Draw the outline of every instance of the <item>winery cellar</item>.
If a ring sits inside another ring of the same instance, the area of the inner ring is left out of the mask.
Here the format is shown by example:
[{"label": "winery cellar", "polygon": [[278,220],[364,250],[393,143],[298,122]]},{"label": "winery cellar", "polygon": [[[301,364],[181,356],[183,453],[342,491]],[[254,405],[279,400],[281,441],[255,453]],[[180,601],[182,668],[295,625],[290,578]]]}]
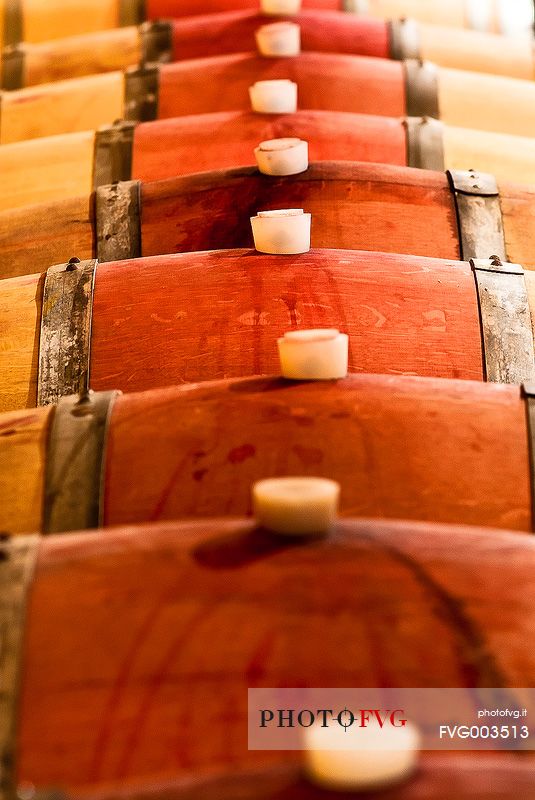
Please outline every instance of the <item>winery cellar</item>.
[{"label": "winery cellar", "polygon": [[530,0],[0,0],[0,800],[535,800],[535,4]]}]

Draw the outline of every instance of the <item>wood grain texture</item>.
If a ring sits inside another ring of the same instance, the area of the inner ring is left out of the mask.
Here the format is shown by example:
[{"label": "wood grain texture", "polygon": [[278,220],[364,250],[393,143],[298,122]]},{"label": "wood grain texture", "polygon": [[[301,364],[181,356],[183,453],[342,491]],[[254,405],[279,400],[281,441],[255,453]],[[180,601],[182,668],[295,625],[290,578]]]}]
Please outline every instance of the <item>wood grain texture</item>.
[{"label": "wood grain texture", "polygon": [[483,379],[479,321],[474,279],[467,264],[375,253],[317,250],[302,256],[273,257],[243,250],[187,254],[99,265],[93,307],[91,386],[97,391],[115,388],[125,391],[140,391],[167,385],[257,374],[276,374],[280,369],[276,340],[287,330],[298,328],[337,327],[350,335],[350,371],[431,376],[479,380]]},{"label": "wood grain texture", "polygon": [[394,117],[404,115],[405,107],[402,64],[384,59],[326,53],[304,53],[297,57],[268,59],[245,53],[175,63],[162,67],[160,79],[159,118],[232,110],[250,110],[250,103],[248,89],[256,80],[289,79],[298,83],[298,108],[343,111]]},{"label": "wood grain texture", "polygon": [[86,130],[109,124],[123,116],[123,85],[124,81],[122,73],[115,72],[106,74],[55,82],[2,94],[2,112],[0,132],[0,143],[3,144],[40,137]]},{"label": "wood grain texture", "polygon": [[439,97],[440,117],[446,124],[479,130],[485,130],[530,137],[535,130],[535,82],[460,70],[439,68]]},{"label": "wood grain texture", "polygon": [[132,173],[134,178],[146,181],[153,181],[206,170],[255,164],[254,149],[260,142],[274,138],[297,137],[308,141],[310,161],[333,160],[367,161],[404,165],[406,161],[405,132],[399,120],[376,116],[324,111],[302,111],[286,115],[262,115],[247,111],[238,111],[188,116],[142,124],[137,127],[135,132]]},{"label": "wood grain texture", "polygon": [[40,531],[44,493],[44,474],[48,433],[54,409],[50,407],[2,414],[0,418],[0,531],[7,531],[14,534]]},{"label": "wood grain texture", "polygon": [[535,269],[535,186],[524,187],[504,183],[500,184],[500,202],[502,210],[506,248],[509,260],[523,265],[528,268]]},{"label": "wood grain texture", "polygon": [[508,134],[473,130],[445,125],[443,136],[445,167],[452,170],[472,168],[476,170],[493,174],[499,182],[506,181],[527,184],[535,184],[535,139],[521,136],[512,136]]},{"label": "wood grain texture", "polygon": [[313,215],[312,246],[317,248],[330,247],[408,253],[445,258],[459,258],[455,211],[445,174],[383,165],[324,162],[311,165],[306,173],[282,179],[263,176],[256,169],[224,170],[142,185],[142,219],[143,255],[253,246],[250,219],[260,210],[283,208],[303,208]]},{"label": "wood grain texture", "polygon": [[[218,14],[207,14],[173,21],[173,59],[178,60],[221,55],[227,53],[238,53],[257,50],[254,33],[259,27],[288,18],[283,16],[268,18],[254,9],[247,11],[231,11]],[[290,19],[301,27],[301,47],[303,51],[342,53],[384,58],[389,58],[389,35],[387,25],[383,21],[337,12],[303,11]]]},{"label": "wood grain texture", "polygon": [[0,412],[36,406],[40,325],[43,284],[40,274],[0,281]]},{"label": "wood grain texture", "polygon": [[28,42],[43,42],[52,39],[58,39],[92,31],[100,31],[117,26],[119,22],[118,9],[118,0],[53,0],[22,0],[24,40]]},{"label": "wood grain texture", "polygon": [[398,19],[404,17],[410,18],[433,24],[457,27],[464,27],[466,23],[465,8],[466,0],[451,0],[447,3],[428,2],[429,0],[370,0],[369,11],[372,16],[384,19]]},{"label": "wood grain texture", "polygon": [[[359,792],[358,797],[362,800],[464,800],[514,800],[529,794],[535,780],[535,771],[532,763],[526,759],[520,759],[513,755],[497,755],[489,758],[488,754],[475,754],[468,755],[422,753],[417,773],[409,780],[395,787],[369,792]],[[302,800],[349,800],[356,795],[314,788],[303,776],[299,766],[287,765],[274,765],[255,770],[227,770],[219,773],[208,769],[202,774],[191,774],[181,780],[170,781],[157,786],[137,785],[84,792],[84,800],[200,800]]]},{"label": "wood grain texture", "polygon": [[86,196],[47,204],[17,209],[0,213],[0,279],[30,274],[48,269],[52,265],[66,262],[74,255],[82,260],[92,258],[94,254],[93,229],[92,225],[93,213],[90,198]]},{"label": "wood grain texture", "polygon": [[92,190],[93,155],[95,134],[91,131],[29,140],[0,147],[0,211],[51,202],[72,197],[89,196]]},{"label": "wood grain texture", "polygon": [[[531,683],[535,668],[535,655],[529,644],[535,634],[534,578],[535,546],[532,538],[504,532],[413,523],[344,520],[325,541],[288,544],[255,530],[250,521],[215,520],[117,530],[103,534],[49,537],[41,543],[27,617],[19,737],[18,779],[40,786],[57,785],[84,793],[109,783],[121,784],[127,797],[133,780],[202,779],[203,771],[265,769],[299,759],[299,753],[267,753],[247,750],[247,691],[248,687],[290,686],[515,687]],[[499,780],[533,768],[533,759],[481,756]],[[444,798],[434,781],[434,794],[414,793],[427,787],[419,775],[397,798]],[[472,763],[470,755],[453,759],[455,777],[450,787],[462,786],[463,765]],[[483,789],[485,771],[468,783]],[[302,796],[284,793],[277,800]],[[193,792],[185,797],[214,797]],[[225,792],[215,797],[243,797]]]},{"label": "wood grain texture", "polygon": [[93,74],[112,72],[136,65],[141,60],[141,49],[139,33],[137,27],[129,27],[100,31],[96,33],[79,35],[42,43],[24,45],[25,57],[25,69],[24,73],[25,87]]},{"label": "wood grain texture", "polygon": [[446,67],[475,72],[480,72],[506,76],[518,79],[531,80],[535,77],[533,53],[529,37],[524,40],[517,37],[506,37],[495,34],[469,30],[461,30],[435,25],[428,25],[421,23],[419,27],[422,58]]},{"label": "wood grain texture", "polygon": [[205,383],[119,397],[115,406],[108,445],[104,517],[106,525],[179,518],[244,514],[250,510],[250,486],[257,479],[279,475],[314,475],[336,479],[342,484],[342,512],[347,515],[412,518],[530,530],[531,518],[525,405],[516,386],[405,377],[355,375],[341,382],[296,383],[264,378]]}]

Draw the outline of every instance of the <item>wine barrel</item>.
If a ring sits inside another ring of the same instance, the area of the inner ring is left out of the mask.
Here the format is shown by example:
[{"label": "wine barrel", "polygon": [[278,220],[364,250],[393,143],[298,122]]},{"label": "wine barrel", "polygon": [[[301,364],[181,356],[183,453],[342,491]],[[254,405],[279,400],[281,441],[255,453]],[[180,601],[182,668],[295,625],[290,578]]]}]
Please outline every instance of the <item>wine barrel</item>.
[{"label": "wine barrel", "polygon": [[118,119],[147,121],[196,114],[250,109],[249,88],[256,81],[270,79],[291,79],[298,84],[299,107],[308,110],[325,110],[393,116],[421,116],[440,117],[444,123],[529,137],[535,128],[535,82],[438,67],[414,60],[401,63],[384,59],[340,54],[306,52],[296,57],[268,59],[248,53],[189,60],[172,64],[151,65],[137,69],[72,79],[3,93],[0,138],[2,144],[56,134],[81,131],[112,123]]},{"label": "wine barrel", "polygon": [[[24,0],[9,3],[4,0],[0,13],[0,45],[11,46],[24,42],[36,43],[122,26],[141,24],[145,19],[157,20],[199,15],[199,0],[147,0],[146,4],[133,0],[55,0],[46,4],[37,0]],[[530,35],[533,21],[533,10],[529,0],[452,0],[446,4],[431,3],[426,0],[335,0],[303,0],[303,8],[330,11],[362,12],[380,19],[410,17],[429,23],[498,33]],[[258,0],[204,0],[201,9],[205,13],[258,9]]]},{"label": "wine barrel", "polygon": [[[278,21],[285,17],[268,18],[254,9],[148,23],[138,27],[120,28],[37,44],[25,43],[4,51],[1,67],[2,77],[1,88],[12,90],[58,80],[127,68],[141,62],[175,61],[256,50],[255,32],[267,22]],[[495,34],[459,30],[405,20],[388,22],[339,12],[305,11],[292,17],[292,21],[300,26],[301,48],[305,51],[342,53],[395,59],[418,58],[431,61],[442,66],[532,80],[534,76],[533,52],[529,39],[504,38]]]},{"label": "wine barrel", "polygon": [[[242,514],[250,511],[250,482],[275,475],[320,475],[342,483],[342,513],[505,527],[521,531],[532,530],[529,446],[533,425],[525,420],[533,405],[529,392],[514,385],[393,376],[353,375],[343,381],[296,383],[268,377],[199,383],[117,396],[105,393],[61,400],[59,405],[0,414],[0,529],[14,532],[63,530],[169,519]],[[86,430],[94,421],[94,438]]]},{"label": "wine barrel", "polygon": [[[186,3],[176,0],[163,12],[164,7],[137,0],[52,0],[48,2],[41,0],[2,0],[0,7],[0,46],[14,46],[21,42],[38,43],[93,32],[99,32],[120,26],[132,26],[140,24],[147,20],[199,15],[199,0],[190,0]],[[258,0],[233,0],[230,4],[210,0],[202,3],[201,9],[206,12],[220,11],[232,7],[240,9],[258,8]],[[303,0],[303,8],[310,9],[346,10],[344,0]]]},{"label": "wine barrel", "polygon": [[[10,590],[20,612],[9,619],[14,638],[24,638],[13,658],[13,673],[21,676],[21,690],[17,718],[15,779],[40,787],[53,785],[80,792],[122,784],[124,792],[133,781],[199,778],[204,771],[264,769],[298,761],[301,754],[247,750],[247,688],[282,686],[466,688],[471,708],[479,688],[499,689],[515,703],[515,687],[529,684],[535,668],[533,649],[528,646],[535,623],[535,603],[532,592],[535,551],[533,539],[508,532],[406,522],[358,520],[341,521],[326,540],[287,544],[255,529],[250,520],[215,520],[116,529],[105,535],[81,534],[65,537],[20,537],[2,543],[1,577],[6,585],[14,572],[18,580]],[[492,772],[509,759],[533,771],[533,759],[490,755],[480,757]],[[452,762],[469,769],[472,759],[459,757]],[[448,774],[449,757],[443,754],[441,775]],[[407,785],[408,799],[417,796]]]},{"label": "wine barrel", "polygon": [[[394,19],[408,17],[435,24],[506,34],[522,34],[528,37],[532,34],[533,10],[531,0],[451,0],[447,3],[428,2],[430,0],[303,0],[303,7],[330,10],[342,9],[354,13],[360,13],[383,19]],[[146,11],[149,19],[171,18],[187,15],[192,16],[199,13],[198,0],[147,0]],[[205,13],[258,8],[258,0],[203,0],[203,9]]]},{"label": "wine barrel", "polygon": [[250,218],[260,210],[283,208],[304,208],[313,215],[312,247],[395,252],[449,259],[488,258],[492,255],[527,268],[534,268],[535,189],[502,183],[498,186],[492,175],[452,172],[448,174],[386,165],[344,162],[321,162],[310,165],[308,171],[292,177],[274,178],[263,175],[251,167],[203,173],[150,183],[126,182],[98,189],[95,200],[86,197],[0,213],[0,268],[3,279],[36,272],[67,261],[73,254],[83,260],[97,256],[101,262],[195,250],[249,248],[253,246]]},{"label": "wine barrel", "polygon": [[[417,774],[408,781],[394,787],[359,793],[358,797],[364,800],[449,800],[453,797],[457,800],[514,800],[530,792],[535,776],[532,763],[514,756],[488,758],[488,754],[466,756],[422,754]],[[216,773],[208,771],[204,774],[197,773],[157,788],[144,786],[93,791],[86,794],[87,800],[126,800],[134,796],[139,800],[200,800],[237,800],[320,800],[337,800],[356,796],[325,790],[319,794],[317,789],[308,783],[299,767],[290,765],[274,765],[263,769],[232,770]]]},{"label": "wine barrel", "polygon": [[[486,262],[473,270],[467,263],[374,253],[318,249],[300,257],[260,255],[251,250],[194,253],[104,264],[89,262],[49,270],[43,297],[42,275],[0,281],[0,328],[4,345],[0,351],[0,412],[46,404],[77,391],[82,380],[96,390],[142,391],[170,385],[259,374],[276,374],[280,368],[276,340],[289,329],[337,327],[349,335],[350,371],[414,375],[514,383],[535,381],[534,329],[535,315],[535,272],[510,275]],[[496,306],[504,306],[500,316],[496,316]],[[488,298],[477,303],[481,292]],[[79,290],[88,283],[87,293]]]},{"label": "wine barrel", "polygon": [[297,137],[308,141],[310,161],[335,160],[366,161],[440,170],[461,170],[468,166],[482,172],[490,172],[500,181],[535,184],[535,139],[457,128],[430,119],[414,118],[400,119],[327,111],[300,111],[289,115],[264,115],[251,112],[222,112],[143,123],[118,123],[94,133],[86,132],[47,137],[0,147],[0,211],[88,194],[98,186],[129,180],[155,181],[191,173],[228,167],[248,166],[254,163],[253,151],[260,142],[276,138]]}]

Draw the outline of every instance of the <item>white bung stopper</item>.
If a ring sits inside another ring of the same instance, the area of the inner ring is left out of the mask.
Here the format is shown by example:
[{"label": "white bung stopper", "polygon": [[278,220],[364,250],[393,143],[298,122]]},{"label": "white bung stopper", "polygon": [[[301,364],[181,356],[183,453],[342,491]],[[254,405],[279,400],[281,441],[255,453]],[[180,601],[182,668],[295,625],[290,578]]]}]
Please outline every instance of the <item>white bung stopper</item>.
[{"label": "white bung stopper", "polygon": [[299,25],[291,22],[279,22],[261,26],[256,30],[255,37],[258,50],[261,55],[268,57],[286,57],[299,55],[301,48],[301,30]]},{"label": "white bung stopper", "polygon": [[253,485],[253,511],[259,525],[276,533],[288,535],[324,535],[336,520],[340,493],[340,486],[337,482],[322,478],[304,477],[287,477],[262,480]]},{"label": "white bung stopper", "polygon": [[387,723],[381,728],[378,722],[370,719],[365,727],[359,727],[360,719],[346,730],[340,725],[323,727],[318,723],[302,731],[305,738],[305,771],[310,781],[324,789],[340,791],[366,791],[379,789],[407,780],[415,771],[419,759],[420,737],[418,729],[407,720],[404,727],[394,727]]},{"label": "white bung stopper", "polygon": [[295,113],[297,109],[297,84],[287,79],[280,79],[276,80],[269,80],[259,81],[252,85],[249,89],[250,98],[253,111],[259,113]]},{"label": "white bung stopper", "polygon": [[281,255],[300,254],[310,251],[311,223],[311,214],[304,213],[302,209],[284,209],[258,212],[257,216],[251,218],[251,222],[255,247],[257,251],[268,254]]},{"label": "white bung stopper", "polygon": [[301,9],[301,0],[260,0],[260,6],[262,14],[271,15],[287,15],[298,14]]},{"label": "white bung stopper", "polygon": [[313,329],[311,330],[297,330],[285,333],[284,337],[278,339],[278,345],[282,376],[289,379],[298,380],[327,380],[340,379],[347,376],[348,370],[349,336],[334,329]]},{"label": "white bung stopper", "polygon": [[308,142],[295,138],[281,138],[261,142],[254,152],[259,170],[264,174],[274,176],[281,176],[297,174],[306,171],[308,167]]}]

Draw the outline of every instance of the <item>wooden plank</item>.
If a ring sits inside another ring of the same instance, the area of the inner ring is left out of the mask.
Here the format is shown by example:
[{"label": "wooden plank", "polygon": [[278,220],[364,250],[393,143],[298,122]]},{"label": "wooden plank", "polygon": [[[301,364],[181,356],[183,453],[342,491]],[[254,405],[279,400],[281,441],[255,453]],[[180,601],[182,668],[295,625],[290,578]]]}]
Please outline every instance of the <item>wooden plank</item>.
[{"label": "wooden plank", "polygon": [[474,282],[468,264],[378,253],[318,250],[296,258],[265,256],[251,251],[240,250],[163,256],[137,261],[99,265],[93,312],[91,385],[97,392],[115,387],[129,393],[168,385],[258,374],[276,374],[280,370],[276,339],[292,328],[338,327],[350,336],[350,371],[431,376],[477,380],[483,379],[480,326]]},{"label": "wooden plank", "polygon": [[457,224],[452,196],[444,174],[383,165],[322,162],[312,165],[306,173],[288,178],[275,179],[260,175],[255,169],[224,170],[142,185],[142,255],[253,246],[250,220],[259,210],[301,207],[313,214],[312,247],[331,247],[429,255],[442,258],[458,258]]},{"label": "wooden plank", "polygon": [[500,187],[500,199],[506,243],[506,247],[509,260],[522,264],[526,268],[535,269],[535,186],[521,187],[517,185],[502,183]]},{"label": "wooden plank", "polygon": [[494,174],[498,182],[509,181],[526,184],[535,183],[535,139],[527,137],[448,126],[444,126],[444,148],[446,169],[458,170],[470,167],[479,171]]},{"label": "wooden plank", "polygon": [[0,473],[0,531],[7,531],[14,534],[40,531],[44,496],[44,473],[48,432],[54,409],[51,407],[7,413],[0,418],[0,462],[2,466]]},{"label": "wooden plank", "polygon": [[369,0],[369,12],[372,16],[384,19],[397,19],[405,17],[439,25],[450,26],[461,28],[465,26],[465,0],[451,0],[447,4],[435,3],[430,3],[426,0]]},{"label": "wooden plank", "polygon": [[0,546],[0,681],[2,688],[0,695],[0,757],[3,765],[0,786],[0,795],[4,798],[8,798],[16,794],[16,737],[22,655],[28,591],[32,581],[39,540],[37,535],[22,537],[3,537]]},{"label": "wooden plank", "polygon": [[268,476],[304,474],[329,477],[342,482],[342,513],[503,527],[526,531],[531,529],[531,501],[525,406],[517,386],[386,376],[355,375],[338,383],[291,383],[275,379],[248,379],[157,390],[149,393],[125,395],[117,400],[108,447],[105,524],[126,524],[142,519],[156,520],[249,513],[251,482]]},{"label": "wooden plank", "polygon": [[[143,781],[157,791],[164,781],[209,779],[216,773],[270,768],[301,755],[257,752],[247,749],[247,688],[264,685],[457,687],[524,686],[535,672],[535,653],[529,645],[535,624],[533,586],[535,547],[532,537],[475,528],[451,528],[440,525],[346,520],[328,540],[289,546],[255,532],[249,520],[216,520],[132,528],[70,537],[51,537],[42,542],[29,604],[19,731],[19,780],[47,787],[61,782],[67,791],[124,798],[138,796],[131,783]],[[533,777],[533,760],[525,757],[441,753],[431,756],[440,776],[447,777],[450,762],[456,765],[442,795],[424,771],[404,788],[377,795],[383,800],[515,799],[503,784],[525,787]],[[488,775],[490,793],[461,794],[464,770],[474,773],[467,786],[484,790]],[[200,790],[184,797],[233,798],[243,796],[229,790],[217,795]],[[290,790],[274,797],[301,798]],[[164,798],[183,797],[177,790]]]},{"label": "wooden plank", "polygon": [[0,281],[0,328],[2,332],[0,351],[0,412],[36,406],[39,350],[39,332],[43,286],[40,274]]},{"label": "wooden plank", "polygon": [[93,214],[90,198],[86,196],[57,202],[53,204],[34,206],[0,213],[0,278],[7,278],[45,270],[52,265],[75,256],[83,260],[92,258],[94,254],[93,230],[92,226]]},{"label": "wooden plank", "polygon": [[406,164],[406,148],[404,131],[399,121],[382,117],[325,111],[300,111],[295,114],[281,115],[260,115],[249,111],[225,112],[188,116],[139,125],[135,135],[133,166],[133,177],[145,181],[153,181],[194,172],[255,164],[254,149],[260,142],[275,138],[298,137],[309,142],[309,161],[332,160],[367,161],[402,165]]},{"label": "wooden plank", "polygon": [[230,110],[250,110],[250,103],[248,89],[256,81],[284,78],[295,81],[299,87],[298,107],[304,109],[333,110],[396,117],[405,114],[402,67],[400,63],[382,59],[324,53],[302,53],[299,57],[268,59],[246,53],[178,63],[164,66],[160,77],[159,118],[166,118],[194,114]]},{"label": "wooden plank", "polygon": [[495,131],[514,135],[531,137],[535,128],[535,81],[529,81],[465,71],[439,68],[439,103],[441,118],[446,124],[480,130]]},{"label": "wooden plank", "polygon": [[118,13],[118,0],[53,0],[24,0],[24,40],[28,42],[40,42],[67,37],[92,31],[100,31],[115,27],[119,24]]},{"label": "wooden plank", "polygon": [[70,197],[89,196],[92,190],[93,155],[95,134],[91,131],[72,134],[66,134],[20,142],[0,147],[0,211],[56,201]]},{"label": "wooden plank", "polygon": [[123,73],[111,73],[57,82],[3,94],[0,139],[2,144],[40,137],[86,130],[109,124],[123,116]]},{"label": "wooden plank", "polygon": [[71,78],[126,69],[127,67],[137,64],[141,56],[141,45],[138,29],[134,27],[113,29],[25,46],[25,86],[31,86]]},{"label": "wooden plank", "polygon": [[422,59],[431,61],[442,66],[472,72],[480,72],[531,81],[535,77],[531,42],[517,37],[505,37],[494,34],[470,30],[466,31],[434,25],[419,24]]}]

